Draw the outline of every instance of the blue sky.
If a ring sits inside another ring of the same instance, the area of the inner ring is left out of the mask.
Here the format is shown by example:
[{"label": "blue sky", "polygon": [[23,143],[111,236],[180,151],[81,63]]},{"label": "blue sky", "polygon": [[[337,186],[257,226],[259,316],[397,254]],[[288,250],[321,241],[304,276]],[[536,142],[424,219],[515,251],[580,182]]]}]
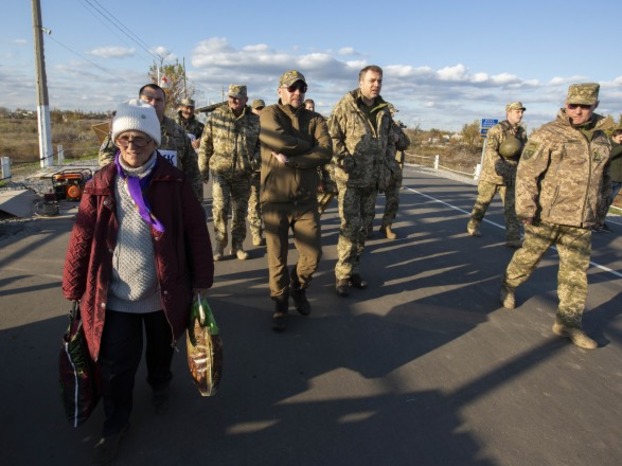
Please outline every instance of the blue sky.
[{"label": "blue sky", "polygon": [[[247,84],[250,99],[263,98],[268,103],[275,103],[278,77],[288,69],[299,69],[306,77],[310,88],[306,96],[316,99],[317,110],[326,115],[345,92],[357,87],[358,70],[371,63],[384,68],[383,97],[400,109],[397,117],[410,127],[460,130],[464,124],[483,118],[504,118],[504,104],[519,99],[528,108],[523,122],[532,129],[553,118],[562,103],[569,83],[595,80],[602,84],[599,112],[617,117],[622,113],[622,69],[618,63],[620,36],[622,32],[622,1],[526,0],[519,2],[500,2],[435,0],[421,3],[410,0],[376,2],[271,0],[264,2],[239,1],[41,0],[42,25],[52,32],[44,37],[50,108],[111,111],[119,102],[135,97],[138,88],[147,81],[148,67],[162,57],[163,63],[185,62],[189,79],[196,89],[197,106],[220,101],[222,90],[232,83]],[[0,80],[3,88],[0,107],[36,109],[36,91],[31,1],[6,1],[0,21]]]}]

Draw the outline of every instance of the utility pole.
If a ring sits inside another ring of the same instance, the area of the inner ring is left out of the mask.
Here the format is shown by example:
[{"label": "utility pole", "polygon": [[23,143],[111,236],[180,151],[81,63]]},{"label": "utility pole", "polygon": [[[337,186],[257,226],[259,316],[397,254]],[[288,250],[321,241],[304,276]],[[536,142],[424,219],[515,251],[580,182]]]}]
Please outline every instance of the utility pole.
[{"label": "utility pole", "polygon": [[32,0],[32,6],[34,35],[36,70],[37,92],[38,137],[39,135],[39,150],[40,168],[51,167],[53,157],[51,139],[51,130],[49,104],[44,55],[43,30],[41,22],[40,0]]}]

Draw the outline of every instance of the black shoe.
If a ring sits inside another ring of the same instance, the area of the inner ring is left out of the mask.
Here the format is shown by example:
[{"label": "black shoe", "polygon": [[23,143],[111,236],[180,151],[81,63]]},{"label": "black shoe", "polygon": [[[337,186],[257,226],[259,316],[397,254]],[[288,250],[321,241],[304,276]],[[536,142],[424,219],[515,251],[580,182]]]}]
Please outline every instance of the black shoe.
[{"label": "black shoe", "polygon": [[306,316],[311,313],[311,307],[306,297],[306,291],[304,288],[300,288],[290,287],[290,294],[294,302],[294,304],[297,310],[301,315]]},{"label": "black shoe", "polygon": [[340,296],[344,297],[349,296],[350,292],[350,280],[346,279],[341,279],[337,280],[335,289],[337,294]]},{"label": "black shoe", "polygon": [[101,437],[99,441],[95,444],[91,464],[95,466],[101,466],[109,464],[114,460],[118,452],[120,441],[123,436],[127,431],[130,424],[126,424],[119,433],[113,434],[105,437]]},{"label": "black shoe", "polygon": [[351,286],[358,289],[363,289],[367,288],[368,284],[359,274],[353,274],[350,278],[350,286]]},{"label": "black shoe", "polygon": [[272,330],[279,332],[284,331],[286,328],[287,317],[289,301],[289,296],[286,294],[273,298],[275,302],[275,310],[272,316]]},{"label": "black shoe", "polygon": [[169,400],[170,389],[168,384],[162,387],[152,389],[152,403],[156,409],[156,412],[161,412],[165,410]]}]

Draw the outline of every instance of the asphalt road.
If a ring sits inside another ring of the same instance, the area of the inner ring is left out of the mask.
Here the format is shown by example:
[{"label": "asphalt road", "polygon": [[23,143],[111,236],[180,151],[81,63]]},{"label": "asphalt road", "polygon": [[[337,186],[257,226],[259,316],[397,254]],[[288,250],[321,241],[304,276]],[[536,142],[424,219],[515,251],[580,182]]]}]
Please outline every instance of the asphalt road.
[{"label": "asphalt road", "polygon": [[[224,375],[218,395],[202,399],[189,376],[183,344],[174,360],[174,380],[168,412],[156,414],[152,408],[143,365],[137,381],[131,429],[123,441],[116,464],[147,465],[211,464],[220,466],[331,465],[349,466],[406,465],[622,465],[622,299],[622,223],[618,218],[608,221],[615,233],[594,235],[584,327],[601,345],[596,351],[583,351],[550,332],[556,306],[557,253],[550,251],[529,281],[517,290],[518,309],[510,311],[499,308],[498,293],[501,275],[513,252],[505,246],[500,202],[492,205],[480,239],[465,235],[467,216],[475,198],[476,186],[407,169],[395,241],[370,238],[363,260],[363,272],[371,287],[341,299],[333,292],[338,222],[334,203],[323,217],[324,257],[308,295],[314,310],[309,318],[292,313],[286,333],[276,334],[269,329],[272,304],[268,297],[265,250],[247,244],[251,259],[244,262],[231,258],[216,264],[216,279],[209,298],[221,329],[225,354]],[[70,209],[67,215],[28,222],[22,232],[0,239],[0,459],[5,465],[87,465],[103,419],[101,405],[84,426],[74,430],[64,418],[57,378],[57,357],[70,306],[61,296],[60,285],[64,254],[72,221]],[[380,215],[384,199],[381,195],[376,209]],[[292,264],[297,252],[290,250]]]}]

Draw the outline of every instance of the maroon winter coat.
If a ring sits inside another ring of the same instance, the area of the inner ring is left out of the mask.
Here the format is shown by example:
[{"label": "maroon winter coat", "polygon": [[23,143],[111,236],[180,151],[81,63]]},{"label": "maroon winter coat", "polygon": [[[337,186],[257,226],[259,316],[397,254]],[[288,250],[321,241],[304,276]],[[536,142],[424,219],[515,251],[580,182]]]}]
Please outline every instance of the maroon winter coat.
[{"label": "maroon winter coat", "polygon": [[[194,194],[191,184],[181,172],[158,154],[158,159],[154,167],[151,181],[145,195],[153,213],[164,225],[165,230],[162,234],[152,228],[151,232],[155,254],[156,266],[165,314],[172,330],[170,339],[174,345],[187,326],[192,298],[192,288],[208,288],[212,286],[214,269],[210,237],[207,229],[205,212]],[[112,256],[116,243],[118,228],[114,182],[117,175],[115,163],[110,163],[97,172],[85,187],[71,235],[66,256],[63,277],[63,295],[70,300],[79,300],[84,330],[91,355],[97,361],[104,326],[108,286],[112,271]]]}]

